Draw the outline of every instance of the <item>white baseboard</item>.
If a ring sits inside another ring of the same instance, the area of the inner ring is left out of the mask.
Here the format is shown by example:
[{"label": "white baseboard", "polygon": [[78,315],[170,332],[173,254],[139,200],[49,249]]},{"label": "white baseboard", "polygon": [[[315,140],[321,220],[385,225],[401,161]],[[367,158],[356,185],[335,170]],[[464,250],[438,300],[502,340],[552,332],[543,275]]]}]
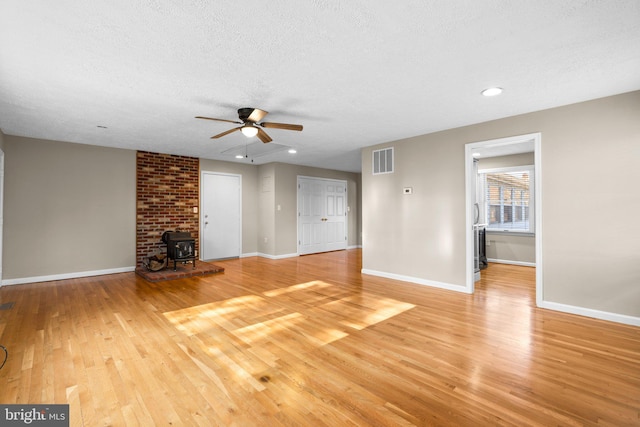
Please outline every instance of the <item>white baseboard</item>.
[{"label": "white baseboard", "polygon": [[296,253],[291,254],[275,255],[274,255],[262,253],[258,253],[257,255],[261,257],[262,257],[275,260],[280,259],[290,258],[300,256]]},{"label": "white baseboard", "polygon": [[537,307],[588,317],[625,324],[635,326],[640,326],[640,317],[631,316],[622,314],[608,312],[582,307],[547,301],[542,300]]},{"label": "white baseboard", "polygon": [[111,269],[77,272],[67,273],[52,275],[29,277],[24,278],[8,279],[2,280],[0,286],[9,285],[15,285],[32,283],[52,281],[69,279],[95,276],[112,274],[126,272],[131,272],[135,271],[135,267],[124,267]]},{"label": "white baseboard", "polygon": [[366,274],[376,276],[407,282],[423,285],[444,289],[458,292],[469,293],[465,286],[456,285],[447,283],[429,280],[391,273],[366,269],[363,268],[361,271],[362,274]]},{"label": "white baseboard", "polygon": [[535,267],[537,263],[507,260],[499,259],[488,258],[487,260],[488,262],[506,264],[514,265],[531,267]]},{"label": "white baseboard", "polygon": [[245,258],[259,256],[259,253],[257,252],[253,252],[255,253],[248,253],[242,254],[241,253],[240,258]]},{"label": "white baseboard", "polygon": [[239,258],[260,257],[262,257],[270,259],[278,259],[294,257],[298,256],[298,254],[273,255],[258,252],[254,252],[252,253],[245,253],[241,254]]},{"label": "white baseboard", "polygon": [[[299,254],[297,253],[281,255],[273,255],[257,252],[253,252],[255,253],[246,253],[241,255],[240,258],[254,257],[256,256],[263,257],[271,259],[279,259],[295,257],[299,256]],[[356,246],[349,246],[345,249],[349,250],[361,248],[363,247],[358,245]]]}]

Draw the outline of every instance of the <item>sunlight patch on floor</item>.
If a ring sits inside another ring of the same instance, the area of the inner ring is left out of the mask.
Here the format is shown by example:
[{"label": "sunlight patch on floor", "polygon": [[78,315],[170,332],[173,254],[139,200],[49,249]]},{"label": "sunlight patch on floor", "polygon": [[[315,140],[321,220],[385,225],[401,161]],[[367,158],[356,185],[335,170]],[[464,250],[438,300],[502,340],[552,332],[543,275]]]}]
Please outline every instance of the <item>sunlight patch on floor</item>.
[{"label": "sunlight patch on floor", "polygon": [[264,292],[263,295],[270,297],[274,297],[279,296],[284,294],[298,291],[303,290],[307,290],[311,288],[316,288],[320,289],[332,286],[334,286],[322,281],[312,281],[310,282],[304,283],[276,289]]},{"label": "sunlight patch on floor", "polygon": [[[165,317],[179,330],[189,336],[203,334],[213,337],[222,333],[229,333],[248,346],[253,348],[270,343],[280,346],[288,342],[300,342],[301,337],[309,350],[323,346],[348,336],[351,330],[361,330],[411,309],[416,305],[376,295],[361,293],[340,298],[344,291],[341,287],[321,281],[308,282],[263,292],[264,297],[256,295],[247,295],[164,313]],[[318,300],[331,300],[330,302],[314,304]]]},{"label": "sunlight patch on floor", "polygon": [[338,318],[342,318],[338,321],[341,324],[357,330],[361,330],[365,328],[388,319],[399,314],[415,307],[416,305],[374,295],[360,294],[360,295],[348,297],[319,306],[319,309],[333,313]]},{"label": "sunlight patch on floor", "polygon": [[188,335],[194,335],[200,333],[209,329],[218,327],[220,320],[230,316],[237,316],[239,311],[261,311],[268,304],[266,300],[256,295],[248,295],[224,300],[163,313],[166,318],[179,330]]}]

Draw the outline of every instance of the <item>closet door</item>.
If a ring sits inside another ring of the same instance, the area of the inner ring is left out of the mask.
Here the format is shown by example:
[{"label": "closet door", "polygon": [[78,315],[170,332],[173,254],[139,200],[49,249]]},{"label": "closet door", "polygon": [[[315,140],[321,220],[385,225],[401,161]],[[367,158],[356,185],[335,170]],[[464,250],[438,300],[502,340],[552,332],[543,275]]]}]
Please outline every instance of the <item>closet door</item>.
[{"label": "closet door", "polygon": [[347,249],[347,217],[346,213],[347,191],[346,181],[331,180],[318,178],[298,177],[298,253],[301,255],[329,251]]}]

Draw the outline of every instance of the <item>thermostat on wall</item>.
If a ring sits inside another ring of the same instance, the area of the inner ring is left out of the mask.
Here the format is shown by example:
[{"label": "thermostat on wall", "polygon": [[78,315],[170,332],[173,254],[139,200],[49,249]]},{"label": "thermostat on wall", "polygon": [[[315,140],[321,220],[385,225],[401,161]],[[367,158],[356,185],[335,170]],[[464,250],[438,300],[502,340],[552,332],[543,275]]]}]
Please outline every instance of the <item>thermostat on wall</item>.
[{"label": "thermostat on wall", "polygon": [[403,194],[412,194],[413,192],[413,191],[412,187],[404,187],[403,190]]}]

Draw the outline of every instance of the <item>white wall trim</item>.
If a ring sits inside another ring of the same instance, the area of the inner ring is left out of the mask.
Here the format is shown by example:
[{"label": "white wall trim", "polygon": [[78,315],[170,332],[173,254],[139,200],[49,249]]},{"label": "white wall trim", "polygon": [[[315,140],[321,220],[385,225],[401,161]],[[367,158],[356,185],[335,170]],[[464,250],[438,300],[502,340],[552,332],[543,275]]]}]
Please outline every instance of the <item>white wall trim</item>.
[{"label": "white wall trim", "polygon": [[537,307],[541,308],[563,312],[602,320],[609,321],[635,326],[640,326],[640,317],[636,317],[622,314],[608,312],[587,308],[546,301],[542,301]]},{"label": "white wall trim", "polygon": [[[255,253],[249,253],[243,254],[239,257],[242,258],[253,257],[257,256],[266,258],[271,259],[279,259],[290,258],[299,256],[299,254],[295,253],[296,254],[273,255],[257,252],[253,252]],[[355,246],[351,246],[347,247],[347,250],[357,249],[363,247],[361,245],[357,245]],[[312,255],[314,254],[309,254]]]},{"label": "white wall trim", "polygon": [[32,283],[52,281],[87,277],[112,274],[135,271],[135,266],[125,267],[110,269],[88,271],[67,273],[52,275],[30,277],[2,280],[0,286],[9,285],[15,285]]},{"label": "white wall trim", "polygon": [[408,276],[385,272],[367,269],[362,269],[360,273],[370,275],[392,279],[407,282],[433,287],[454,291],[466,293],[470,293],[466,287],[464,286],[429,280]]},{"label": "white wall trim", "polygon": [[260,256],[258,252],[254,252],[252,253],[245,253],[240,255],[240,258],[244,258]]},{"label": "white wall trim", "polygon": [[499,259],[487,258],[488,262],[513,265],[531,267],[536,267],[536,263],[532,262],[526,262],[509,260]]},{"label": "white wall trim", "polygon": [[258,253],[257,255],[261,257],[262,257],[275,260],[280,259],[291,258],[300,256],[296,253],[279,255],[274,255],[262,253]]}]

